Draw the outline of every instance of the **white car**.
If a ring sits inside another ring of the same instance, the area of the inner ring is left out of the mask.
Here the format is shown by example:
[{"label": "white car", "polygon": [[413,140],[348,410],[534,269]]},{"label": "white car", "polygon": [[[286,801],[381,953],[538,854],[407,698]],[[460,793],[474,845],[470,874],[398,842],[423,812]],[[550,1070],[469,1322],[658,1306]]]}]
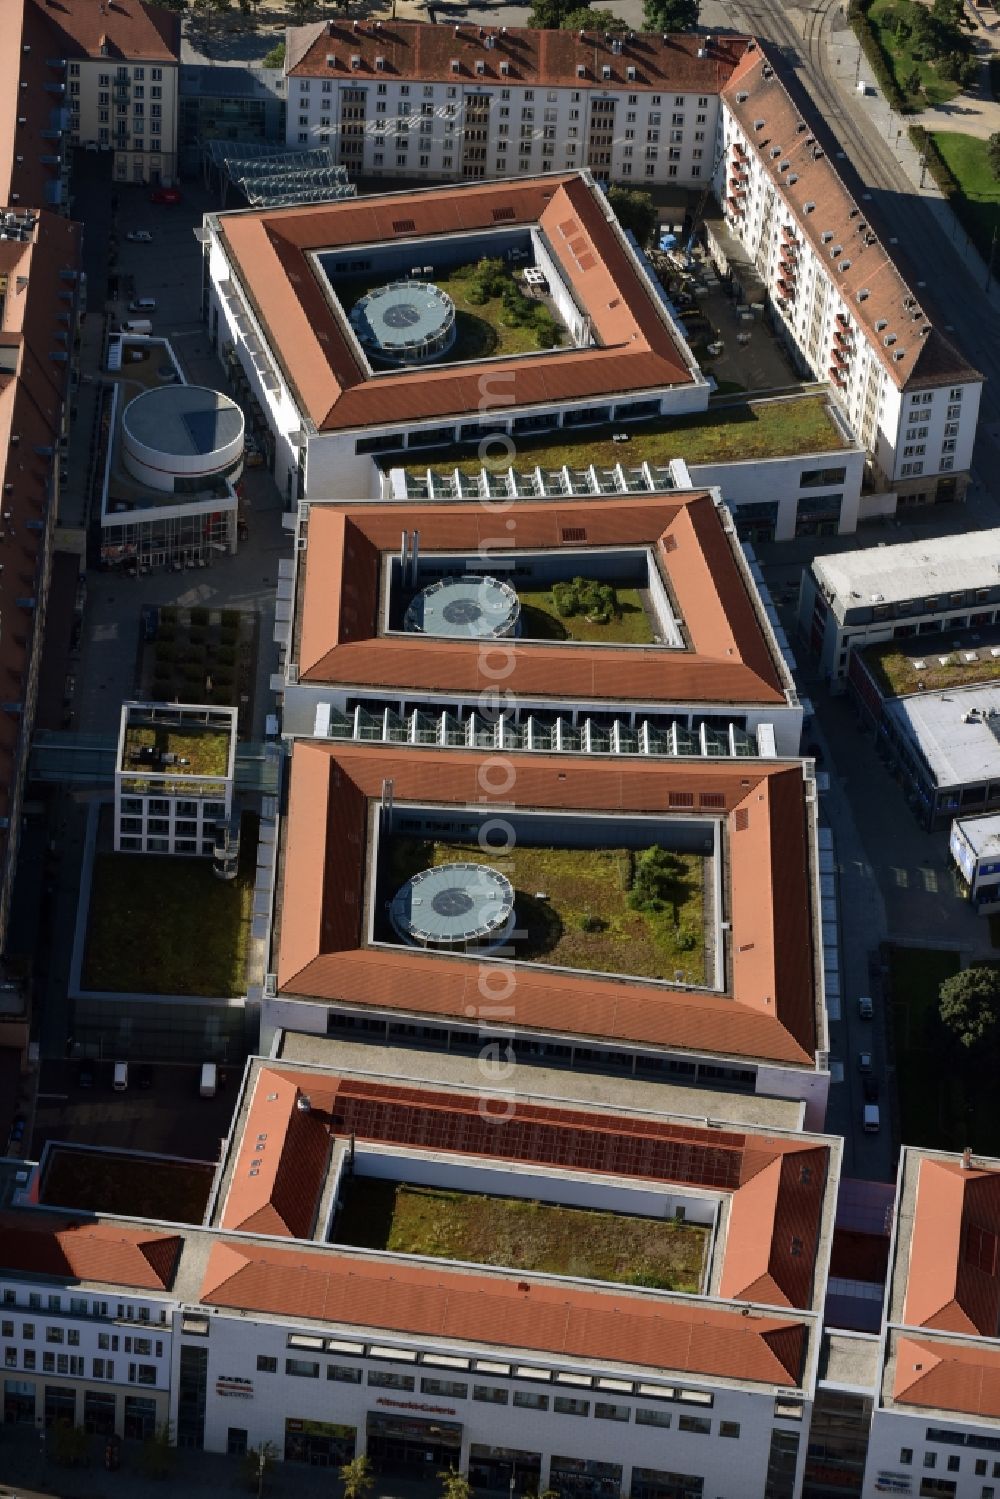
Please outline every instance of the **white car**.
[{"label": "white car", "polygon": [[153,238],[150,231],[143,229],[139,229],[130,231],[126,234],[126,240],[130,242],[147,243],[151,243]]}]

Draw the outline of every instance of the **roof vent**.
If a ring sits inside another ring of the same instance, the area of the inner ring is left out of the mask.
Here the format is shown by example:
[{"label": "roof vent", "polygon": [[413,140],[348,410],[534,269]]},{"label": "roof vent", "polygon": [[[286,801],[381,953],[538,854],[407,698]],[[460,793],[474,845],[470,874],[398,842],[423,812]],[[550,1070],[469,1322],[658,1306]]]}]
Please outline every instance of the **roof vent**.
[{"label": "roof vent", "polygon": [[893,357],[894,362],[900,362],[905,356],[905,350],[900,349],[893,352],[892,359]]},{"label": "roof vent", "polygon": [[857,299],[859,303],[866,301],[870,295],[870,291],[866,288],[861,288],[857,294]]},{"label": "roof vent", "polygon": [[586,78],[586,67],[579,63],[576,68],[576,74],[578,78]]},{"label": "roof vent", "polygon": [[350,60],[350,62],[352,69],[356,69],[360,68],[362,60],[360,54],[352,54]]},{"label": "roof vent", "polygon": [[881,332],[888,327],[887,319],[881,318],[876,321],[874,326],[876,332]]},{"label": "roof vent", "polygon": [[781,155],[781,146],[771,146],[769,154],[772,160]]},{"label": "roof vent", "polygon": [[798,173],[791,173],[788,178],[788,185],[791,186],[795,184],[799,180]]},{"label": "roof vent", "polygon": [[452,73],[458,73],[460,70],[460,63],[459,59],[452,58],[450,64]]},{"label": "roof vent", "polygon": [[629,81],[635,81],[637,76],[637,71],[635,66],[629,65],[626,70],[626,76]]},{"label": "roof vent", "polygon": [[822,232],[821,237],[822,243],[827,244],[833,239],[833,232],[828,230]]},{"label": "roof vent", "polygon": [[782,173],[789,171],[790,167],[790,162],[786,159],[779,163],[779,172]]},{"label": "roof vent", "polygon": [[920,329],[920,337],[926,337],[930,333],[931,329],[931,324],[924,324]]},{"label": "roof vent", "polygon": [[736,94],[736,104],[744,104],[749,98],[749,94],[745,91],[741,91]]},{"label": "roof vent", "polygon": [[766,122],[763,118],[755,119],[753,123],[753,129],[757,131],[761,130],[764,126]]},{"label": "roof vent", "polygon": [[803,212],[806,214],[810,214],[815,210],[816,204],[812,201],[807,201],[803,206]]},{"label": "roof vent", "polygon": [[603,80],[609,80],[612,75],[612,70],[609,64],[602,65],[601,71]]},{"label": "roof vent", "polygon": [[331,53],[326,55],[326,60],[327,66],[332,68],[336,66],[336,55]]},{"label": "roof vent", "polygon": [[381,71],[385,69],[386,60],[384,56],[376,56],[375,61],[375,66],[377,70]]},{"label": "roof vent", "polygon": [[838,270],[842,273],[846,272],[850,268],[851,264],[850,259],[845,259],[839,263]]},{"label": "roof vent", "polygon": [[972,1152],[971,1147],[965,1147],[962,1153],[961,1160],[961,1169],[967,1171],[971,1169],[972,1163]]},{"label": "roof vent", "polygon": [[485,73],[486,65],[484,60],[481,59],[476,61],[475,66],[475,70],[477,75],[481,76]]},{"label": "roof vent", "polygon": [[889,333],[883,338],[883,343],[886,348],[892,347],[897,342],[897,336],[893,333]]},{"label": "roof vent", "polygon": [[500,64],[500,73],[504,76],[508,76],[510,72],[510,63],[506,60],[502,60]]},{"label": "roof vent", "polygon": [[311,1099],[306,1095],[302,1094],[297,1097],[296,1102],[296,1108],[301,1113],[309,1113],[311,1110]]}]

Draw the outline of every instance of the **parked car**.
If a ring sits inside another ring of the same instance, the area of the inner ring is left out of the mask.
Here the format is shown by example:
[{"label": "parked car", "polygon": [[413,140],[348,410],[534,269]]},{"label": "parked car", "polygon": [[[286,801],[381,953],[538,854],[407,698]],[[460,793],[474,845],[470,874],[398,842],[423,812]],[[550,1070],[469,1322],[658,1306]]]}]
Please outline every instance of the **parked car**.
[{"label": "parked car", "polygon": [[93,1061],[89,1059],[84,1059],[80,1064],[77,1074],[77,1080],[78,1086],[82,1089],[90,1089],[94,1086],[95,1078],[95,1066]]},{"label": "parked car", "polygon": [[152,1088],[154,1079],[154,1074],[152,1066],[148,1064],[142,1064],[135,1069],[135,1074],[138,1087],[142,1090],[148,1090]]},{"label": "parked car", "polygon": [[872,1070],[872,1053],[865,1051],[858,1053],[858,1065],[859,1071],[863,1074],[869,1074]]},{"label": "parked car", "polygon": [[159,622],[159,610],[157,606],[144,606],[141,612],[143,639],[148,643],[156,640]]},{"label": "parked car", "polygon": [[143,229],[129,231],[126,235],[126,240],[135,243],[151,243],[153,238],[150,231]]},{"label": "parked car", "polygon": [[112,1085],[114,1091],[119,1092],[126,1091],[128,1086],[128,1065],[126,1061],[114,1062]]},{"label": "parked car", "polygon": [[182,194],[176,189],[159,187],[150,192],[150,203],[157,204],[175,205],[182,203]]},{"label": "parked car", "polygon": [[878,1079],[871,1075],[867,1075],[862,1079],[863,1096],[865,1103],[877,1103],[879,1096],[879,1086]]},{"label": "parked car", "polygon": [[858,1007],[859,1017],[864,1020],[871,1020],[873,1017],[873,1002],[871,997],[867,996],[860,996],[858,1000]]},{"label": "parked car", "polygon": [[157,304],[155,298],[149,297],[138,297],[131,300],[128,305],[129,312],[146,315],[155,312]]},{"label": "parked car", "polygon": [[880,1128],[880,1111],[877,1103],[864,1103],[863,1108],[863,1127],[865,1132],[872,1133],[878,1132]]}]

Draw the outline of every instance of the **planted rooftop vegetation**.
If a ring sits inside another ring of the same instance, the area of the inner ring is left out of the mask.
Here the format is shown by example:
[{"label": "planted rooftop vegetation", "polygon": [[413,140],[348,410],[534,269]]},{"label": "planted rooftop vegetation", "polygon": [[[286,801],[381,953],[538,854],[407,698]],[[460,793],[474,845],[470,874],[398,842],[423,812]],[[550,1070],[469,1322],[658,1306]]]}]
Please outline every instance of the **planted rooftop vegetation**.
[{"label": "planted rooftop vegetation", "polygon": [[[955,645],[956,633],[952,631],[942,635],[926,635],[907,642],[908,650],[901,650],[895,641],[866,648],[863,658],[884,696],[905,696],[921,691],[936,691],[996,681],[1000,676],[1000,658],[993,657],[989,649],[972,643]],[[970,661],[964,657],[974,654],[975,659]],[[924,663],[919,669],[914,665],[917,661]]]},{"label": "planted rooftop vegetation", "polygon": [[101,852],[95,856],[82,973],[84,990],[234,998],[246,993],[246,961],[256,864],[257,818],[245,813],[242,823],[238,878],[227,883],[213,876],[211,859]]},{"label": "planted rooftop vegetation", "polygon": [[214,1176],[214,1165],[156,1160],[147,1157],[56,1147],[50,1154],[39,1197],[43,1205],[98,1213],[119,1214],[164,1221],[201,1224]]},{"label": "planted rooftop vegetation", "polygon": [[521,608],[520,621],[522,638],[540,640],[574,640],[592,643],[652,645],[656,637],[640,591],[633,587],[619,587],[609,582],[576,578],[555,584],[548,590],[528,590],[518,587],[518,597]]},{"label": "planted rooftop vegetation", "polygon": [[178,776],[225,776],[228,768],[230,735],[221,729],[189,727],[173,728],[160,724],[146,726],[131,722],[126,729],[124,744],[124,769],[146,769]]},{"label": "planted rooftop vegetation", "polygon": [[[710,865],[708,856],[653,847],[643,850],[610,847],[564,848],[516,842],[508,853],[485,856],[477,845],[400,836],[391,838],[384,856],[382,884],[387,898],[420,870],[460,861],[485,864],[503,874],[514,886],[516,926],[509,950],[518,961],[534,961],[566,968],[701,985],[706,982],[705,891]],[[395,940],[390,930],[381,934],[385,940]]]},{"label": "planted rooftop vegetation", "polygon": [[[455,306],[457,335],[455,343],[447,358],[449,363],[523,354],[558,347],[567,337],[563,325],[543,300],[526,294],[523,281],[500,259],[482,259],[472,264],[429,275],[427,279],[451,298]],[[352,287],[338,284],[336,293],[347,311],[363,296],[383,283],[360,283]]]},{"label": "planted rooftop vegetation", "polygon": [[412,1254],[697,1294],[703,1282],[709,1232],[704,1227],[688,1223],[558,1206],[537,1201],[496,1197],[354,1176],[342,1189],[342,1205],[334,1227],[334,1240],[339,1243],[406,1254]]},{"label": "planted rooftop vegetation", "polygon": [[[518,436],[516,461],[511,465],[505,456],[487,467],[528,471],[540,466],[543,470],[596,468],[637,467],[645,462],[662,467],[677,457],[691,465],[752,460],[841,450],[845,440],[829,412],[824,396],[808,396],[786,400],[735,403],[687,417],[657,419],[625,427],[619,422],[574,431],[565,429],[544,437]],[[478,474],[484,465],[479,455],[457,456],[451,448],[445,452],[431,450],[406,465],[416,473],[432,470]],[[614,436],[625,431],[629,437],[627,442],[614,442]],[[399,458],[384,461],[398,466]]]}]

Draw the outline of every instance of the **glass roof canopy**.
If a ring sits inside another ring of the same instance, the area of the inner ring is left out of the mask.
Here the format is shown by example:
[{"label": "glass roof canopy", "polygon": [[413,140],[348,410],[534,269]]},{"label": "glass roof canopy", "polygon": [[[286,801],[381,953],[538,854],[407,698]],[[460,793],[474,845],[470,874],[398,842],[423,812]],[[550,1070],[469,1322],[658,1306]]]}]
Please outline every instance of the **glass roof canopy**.
[{"label": "glass roof canopy", "polygon": [[346,169],[336,163],[333,150],[328,147],[290,150],[281,143],[217,140],[206,141],[204,150],[206,173],[218,173],[224,203],[229,185],[235,186],[253,207],[275,207],[293,204],[336,200],[356,196],[356,186],[349,181]]}]

